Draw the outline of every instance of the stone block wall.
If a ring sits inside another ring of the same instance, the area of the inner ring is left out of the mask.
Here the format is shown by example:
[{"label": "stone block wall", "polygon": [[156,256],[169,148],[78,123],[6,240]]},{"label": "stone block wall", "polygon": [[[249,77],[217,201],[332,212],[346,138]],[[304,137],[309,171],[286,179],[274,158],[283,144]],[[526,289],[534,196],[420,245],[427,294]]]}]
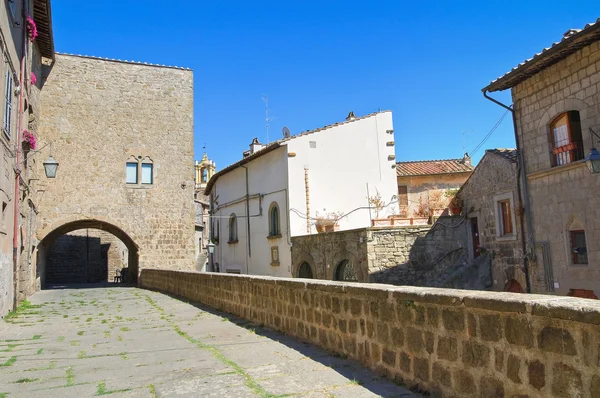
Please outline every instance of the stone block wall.
[{"label": "stone block wall", "polygon": [[[580,116],[584,157],[595,144],[587,129],[592,128],[596,133],[600,133],[600,41],[595,41],[513,87],[512,93],[519,137],[524,157],[529,189],[533,228],[532,235],[537,244],[547,243],[548,251],[546,259],[536,244],[537,254],[536,263],[532,264],[533,275],[532,280],[534,292],[551,292],[564,296],[571,289],[590,289],[600,296],[600,214],[598,203],[598,194],[600,187],[600,175],[590,173],[581,161],[560,166],[552,167],[552,149],[550,127],[553,120],[563,112],[578,111]],[[584,230],[586,234],[588,265],[571,264],[570,230]],[[553,277],[545,284],[543,261],[551,264]]]},{"label": "stone block wall", "polygon": [[141,274],[141,287],[173,294],[253,321],[324,348],[334,353],[345,355],[393,379],[399,379],[409,386],[420,388],[442,397],[516,397],[597,397],[600,390],[600,305],[598,301],[564,297],[552,298],[545,296],[382,285],[370,285],[335,282],[145,269]]},{"label": "stone block wall", "polygon": [[[60,163],[56,179],[41,179],[35,189],[43,194],[44,201],[40,202],[36,236],[41,240],[53,231],[66,225],[75,225],[82,220],[97,220],[118,227],[138,248],[140,268],[194,269],[196,260],[194,247],[193,112],[193,75],[191,70],[60,54],[57,54],[55,63],[48,75],[41,96],[41,114],[39,123],[40,147],[52,141],[53,157]],[[153,162],[153,184],[126,184],[126,162]],[[43,167],[40,161],[36,166],[43,176]]]},{"label": "stone block wall", "polygon": [[90,229],[75,231],[57,238],[49,248],[46,260],[46,283],[92,283],[108,281],[112,282],[117,271],[127,266],[128,256],[128,251],[124,243],[110,233],[99,230]]},{"label": "stone block wall", "polygon": [[[463,202],[463,207],[468,219],[466,224],[468,237],[472,236],[471,229],[471,223],[477,221],[480,246],[490,253],[492,269],[492,290],[503,291],[510,280],[516,280],[522,288],[526,288],[525,274],[523,267],[523,255],[521,239],[521,220],[518,214],[518,209],[522,206],[518,201],[517,174],[517,164],[492,152],[487,152],[479,163],[472,176],[462,188],[458,195]],[[506,200],[508,195],[512,204],[511,212],[514,216],[513,234],[506,236],[499,236],[497,229],[501,217],[498,206],[499,196]],[[471,238],[468,245],[470,259],[475,255]]]},{"label": "stone block wall", "polygon": [[[381,228],[377,227],[296,237],[292,238],[292,253],[293,275],[298,276],[298,269],[304,263],[309,263],[313,273],[313,278],[335,280],[337,266],[346,259],[355,267],[358,282],[388,283],[398,285],[443,286],[451,285],[455,287],[486,289],[486,286],[471,286],[465,278],[456,278],[452,275],[465,263],[467,239],[465,221],[463,217],[449,217],[443,216],[432,226],[422,226]],[[478,274],[470,272],[470,276]]]}]

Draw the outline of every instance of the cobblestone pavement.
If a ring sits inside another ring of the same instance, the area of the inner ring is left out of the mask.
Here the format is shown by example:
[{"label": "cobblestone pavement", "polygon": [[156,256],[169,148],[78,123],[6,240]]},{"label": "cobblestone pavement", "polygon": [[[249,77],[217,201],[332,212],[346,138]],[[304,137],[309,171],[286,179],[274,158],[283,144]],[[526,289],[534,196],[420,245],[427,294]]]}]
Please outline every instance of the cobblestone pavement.
[{"label": "cobblestone pavement", "polygon": [[349,360],[329,355],[321,349],[235,318],[184,302],[159,293],[133,288],[110,287],[99,288],[48,290],[37,293],[21,306],[17,313],[0,322],[0,397],[89,397],[109,394],[114,397],[266,397],[289,396],[312,397],[415,397],[413,393],[387,380],[378,378],[370,371]]}]

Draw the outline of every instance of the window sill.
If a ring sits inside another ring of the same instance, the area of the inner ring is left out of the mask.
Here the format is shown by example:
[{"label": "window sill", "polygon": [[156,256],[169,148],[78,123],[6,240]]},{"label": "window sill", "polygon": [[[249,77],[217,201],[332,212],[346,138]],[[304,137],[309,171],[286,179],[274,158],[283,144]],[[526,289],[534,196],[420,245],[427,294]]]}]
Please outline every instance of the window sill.
[{"label": "window sill", "polygon": [[235,239],[237,240],[230,240],[226,243],[231,244],[235,244],[239,242],[239,240]]},{"label": "window sill", "polygon": [[580,168],[585,167],[585,163],[583,159],[568,164],[557,166],[552,167],[548,169],[543,170],[528,174],[527,177],[530,181],[536,179],[555,174],[562,173],[571,170]]},{"label": "window sill", "polygon": [[571,263],[570,266],[570,267],[577,268],[585,268],[589,267],[589,264],[575,264]]},{"label": "window sill", "polygon": [[151,189],[153,186],[153,184],[145,184],[143,185],[131,183],[126,183],[126,188],[131,189]]},{"label": "window sill", "polygon": [[270,265],[273,266],[280,266],[280,262],[271,262]]},{"label": "window sill", "polygon": [[282,236],[281,234],[276,234],[278,235],[269,235],[268,234],[267,239],[271,240],[275,239],[279,239],[283,237]]}]

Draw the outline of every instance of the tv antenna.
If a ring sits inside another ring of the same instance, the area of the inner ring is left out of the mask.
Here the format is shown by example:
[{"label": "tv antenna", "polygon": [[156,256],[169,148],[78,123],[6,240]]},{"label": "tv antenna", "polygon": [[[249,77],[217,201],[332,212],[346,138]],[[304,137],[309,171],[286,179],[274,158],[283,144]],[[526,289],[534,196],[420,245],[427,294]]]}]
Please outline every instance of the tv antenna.
[{"label": "tv antenna", "polygon": [[286,126],[284,126],[282,130],[283,137],[286,138],[284,139],[290,138],[291,133],[289,128]]},{"label": "tv antenna", "polygon": [[265,103],[265,114],[266,140],[266,144],[270,143],[269,142],[269,133],[270,123],[273,119],[271,117],[269,110],[268,104],[269,98],[268,100],[268,95],[263,95],[262,99]]}]

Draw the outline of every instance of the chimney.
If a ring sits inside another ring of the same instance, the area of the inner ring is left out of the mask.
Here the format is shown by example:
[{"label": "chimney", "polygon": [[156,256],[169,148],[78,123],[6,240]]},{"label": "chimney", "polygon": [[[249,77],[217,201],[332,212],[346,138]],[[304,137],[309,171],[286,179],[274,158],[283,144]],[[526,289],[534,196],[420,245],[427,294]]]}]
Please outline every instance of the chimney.
[{"label": "chimney", "polygon": [[348,115],[346,119],[346,121],[351,121],[356,119],[356,118],[353,111],[351,111]]},{"label": "chimney", "polygon": [[250,150],[245,152],[244,153],[244,157],[251,155],[257,152],[263,148],[266,147],[258,141],[258,138],[254,138],[251,143],[250,146]]},{"label": "chimney", "polygon": [[465,164],[469,166],[473,165],[472,164],[470,156],[465,151],[463,158],[462,157],[461,163]]}]

